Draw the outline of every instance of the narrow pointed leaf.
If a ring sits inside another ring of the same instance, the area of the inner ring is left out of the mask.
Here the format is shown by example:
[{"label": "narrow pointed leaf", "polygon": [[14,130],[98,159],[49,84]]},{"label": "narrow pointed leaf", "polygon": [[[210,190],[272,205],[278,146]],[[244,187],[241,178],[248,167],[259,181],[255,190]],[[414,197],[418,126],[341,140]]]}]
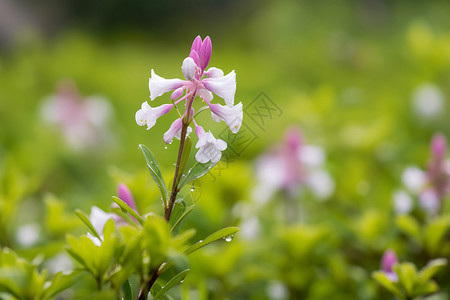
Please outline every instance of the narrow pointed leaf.
[{"label": "narrow pointed leaf", "polygon": [[168,291],[175,286],[179,284],[183,281],[190,270],[191,269],[186,269],[175,276],[164,286],[154,295],[154,298],[155,300],[160,298],[161,297]]},{"label": "narrow pointed leaf", "polygon": [[439,258],[441,259],[436,259],[432,260],[423,268],[420,271],[416,279],[417,283],[425,283],[433,277],[439,270],[447,265],[447,259],[443,258]]},{"label": "narrow pointed leaf", "polygon": [[113,201],[118,204],[122,211],[127,213],[131,215],[133,217],[142,225],[144,224],[144,222],[140,215],[135,212],[131,207],[122,200],[120,198],[113,196]]},{"label": "narrow pointed leaf", "polygon": [[164,205],[166,205],[167,201],[167,188],[164,181],[158,164],[153,154],[149,148],[142,144],[139,146],[145,158],[147,165],[152,177],[158,186],[160,190]]},{"label": "narrow pointed leaf", "polygon": [[187,184],[192,181],[201,177],[206,174],[209,170],[215,166],[215,164],[209,161],[210,162],[204,163],[196,163],[188,172],[185,177],[182,177],[178,185],[178,189],[180,189]]},{"label": "narrow pointed leaf", "polygon": [[122,289],[124,297],[123,296],[123,300],[133,300],[132,289],[131,290],[131,285],[129,281],[130,280],[126,280],[122,285]]},{"label": "narrow pointed leaf", "polygon": [[228,227],[220,230],[210,235],[206,238],[194,244],[183,252],[187,255],[188,255],[197,250],[215,241],[232,235],[239,231],[239,228],[235,227]]},{"label": "narrow pointed leaf", "polygon": [[96,231],[89,219],[86,215],[85,213],[78,209],[75,212],[75,213],[80,219],[89,229],[94,236],[100,239],[101,239],[99,235]]},{"label": "narrow pointed leaf", "polygon": [[193,210],[195,206],[193,205],[189,207],[188,207],[181,216],[180,216],[172,227],[171,230],[171,232],[174,232],[176,228],[180,225],[186,216]]}]

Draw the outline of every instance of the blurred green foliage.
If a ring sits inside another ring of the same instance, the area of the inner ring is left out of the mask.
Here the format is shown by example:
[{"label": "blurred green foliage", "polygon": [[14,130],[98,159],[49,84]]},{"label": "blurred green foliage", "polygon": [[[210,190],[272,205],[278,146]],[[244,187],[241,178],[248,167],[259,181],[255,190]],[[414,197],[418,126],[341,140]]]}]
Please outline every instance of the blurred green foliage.
[{"label": "blurred green foliage", "polygon": [[[237,100],[249,107],[262,90],[282,110],[281,116],[273,116],[262,129],[245,112],[244,122],[258,138],[236,157],[229,148],[230,162],[223,161],[204,177],[184,187],[181,193],[185,207],[196,206],[182,223],[182,229],[196,227],[196,241],[225,226],[239,225],[246,219],[238,213],[244,205],[254,209],[261,221],[262,231],[259,239],[247,240],[236,236],[231,243],[214,244],[189,256],[190,272],[182,286],[173,289],[174,296],[189,299],[368,299],[392,298],[372,279],[372,272],[378,270],[383,251],[389,247],[395,249],[403,261],[424,267],[430,259],[450,258],[448,202],[441,217],[431,220],[415,215],[395,216],[390,194],[401,185],[401,172],[408,165],[425,166],[429,156],[429,144],[432,134],[438,130],[450,139],[450,18],[450,3],[446,1],[291,1],[232,3],[228,16],[213,26],[215,19],[189,21],[185,16],[176,22],[179,11],[169,19],[174,23],[166,29],[144,30],[115,24],[121,30],[90,33],[88,27],[63,29],[50,40],[29,31],[18,34],[12,46],[0,54],[0,245],[15,250],[25,261],[5,249],[1,254],[1,265],[13,265],[19,279],[10,287],[14,294],[30,292],[49,295],[49,290],[22,289],[20,285],[33,286],[53,281],[50,290],[62,277],[29,270],[29,262],[41,257],[41,267],[63,250],[66,234],[81,235],[87,231],[73,213],[78,208],[86,212],[92,204],[107,208],[119,182],[125,182],[132,190],[141,213],[163,213],[158,188],[148,173],[138,145],[146,143],[158,159],[164,180],[170,182],[177,150],[176,143],[165,148],[161,137],[175,117],[174,112],[162,118],[150,132],[136,126],[134,115],[143,101],[148,100],[148,78],[152,69],[165,78],[182,77],[180,66],[196,34],[212,36],[213,54],[210,64],[226,71],[237,70]],[[325,204],[304,193],[294,201],[301,206],[303,219],[293,224],[285,223],[283,195],[277,195],[260,212],[255,209],[251,194],[254,185],[254,158],[280,140],[287,126],[300,126],[308,141],[323,146],[328,154],[327,167],[336,182],[336,192]],[[40,113],[42,100],[54,93],[57,83],[64,78],[74,79],[82,96],[101,94],[111,101],[114,112],[109,128],[114,139],[92,151],[75,151],[65,144],[60,129],[43,121]],[[426,119],[412,109],[413,92],[423,83],[435,84],[444,95],[445,105],[439,115]],[[94,245],[78,247],[78,243],[90,243],[89,239],[69,237],[71,247],[86,252],[76,254],[96,261],[98,270],[84,260],[72,263],[87,268],[97,279],[113,268],[114,251],[96,260]],[[41,227],[38,242],[27,246],[19,242],[19,227],[31,222]],[[97,292],[91,277],[82,274],[84,293],[78,298],[112,299],[109,291]],[[435,277],[441,291],[431,299],[446,299],[450,296],[449,265]],[[111,231],[111,241],[132,245],[134,233],[127,226],[121,240]],[[211,122],[206,114],[198,118],[218,135],[226,126]],[[120,288],[128,274],[116,276],[115,288]],[[165,248],[170,238],[168,228],[159,245]],[[69,291],[62,299],[72,299]]]}]

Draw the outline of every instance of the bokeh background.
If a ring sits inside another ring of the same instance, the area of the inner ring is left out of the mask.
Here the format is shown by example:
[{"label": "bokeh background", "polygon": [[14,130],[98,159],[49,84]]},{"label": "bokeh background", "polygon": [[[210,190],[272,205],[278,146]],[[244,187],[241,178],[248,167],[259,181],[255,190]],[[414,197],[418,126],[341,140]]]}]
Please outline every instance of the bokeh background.
[{"label": "bokeh background", "polygon": [[[401,258],[423,266],[429,258],[449,256],[449,246],[442,247],[442,252],[429,254],[421,243],[413,240],[399,228],[393,207],[392,193],[402,187],[402,171],[412,164],[424,169],[430,157],[430,141],[436,131],[450,138],[450,3],[446,1],[385,1],[379,0],[339,1],[175,1],[110,1],[0,0],[0,178],[2,245],[11,247],[31,259],[41,252],[49,261],[62,251],[66,232],[82,234],[86,230],[72,213],[77,207],[87,212],[93,204],[107,210],[119,183],[124,182],[131,188],[141,212],[162,212],[156,187],[148,173],[138,145],[147,144],[155,154],[166,176],[170,181],[177,150],[176,142],[166,148],[161,138],[175,117],[174,112],[162,118],[149,132],[137,125],[133,116],[143,101],[149,100],[148,81],[151,68],[165,78],[182,78],[181,65],[196,35],[212,37],[213,51],[210,66],[237,73],[236,101],[244,104],[244,127],[252,138],[244,147],[231,140],[220,167],[185,191],[185,197],[198,206],[184,225],[197,228],[197,237],[203,237],[224,226],[242,225],[249,216],[258,218],[259,234],[248,238],[237,235],[232,242],[213,245],[191,257],[192,271],[179,293],[192,299],[378,299],[388,296],[371,278],[371,272],[378,269],[382,254],[388,248],[394,248]],[[287,225],[282,213],[272,214],[286,204],[283,195],[277,194],[262,208],[253,192],[257,184],[255,164],[258,158],[275,144],[282,142],[287,127],[301,130],[305,142],[322,147],[327,156],[324,166],[334,183],[331,195],[323,202],[307,191],[293,198],[302,216]],[[88,119],[79,119],[90,124],[87,128],[70,129],[71,114],[52,108],[52,96],[74,92],[81,104],[93,100]],[[278,109],[259,120],[249,108],[265,100]],[[201,122],[218,137],[226,128],[225,123],[215,123],[205,115]],[[448,299],[450,287],[442,284],[441,299]],[[155,99],[155,106],[169,101],[169,95]],[[448,282],[448,268],[437,282]]]}]

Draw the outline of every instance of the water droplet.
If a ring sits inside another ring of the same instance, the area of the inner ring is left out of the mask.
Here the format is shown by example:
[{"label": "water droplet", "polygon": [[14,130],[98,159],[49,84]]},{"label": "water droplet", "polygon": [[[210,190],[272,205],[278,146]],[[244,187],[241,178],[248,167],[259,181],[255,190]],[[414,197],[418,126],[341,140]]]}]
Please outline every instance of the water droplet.
[{"label": "water droplet", "polygon": [[203,240],[199,240],[199,243],[203,243]]},{"label": "water droplet", "polygon": [[230,235],[223,238],[226,242],[231,242],[234,236],[232,235]]},{"label": "water droplet", "polygon": [[195,187],[196,186],[192,185],[190,191],[193,192],[195,191]]},{"label": "water droplet", "polygon": [[181,284],[185,281],[183,280],[181,280],[180,283]]},{"label": "water droplet", "polygon": [[167,143],[164,147],[166,149],[168,149]]}]

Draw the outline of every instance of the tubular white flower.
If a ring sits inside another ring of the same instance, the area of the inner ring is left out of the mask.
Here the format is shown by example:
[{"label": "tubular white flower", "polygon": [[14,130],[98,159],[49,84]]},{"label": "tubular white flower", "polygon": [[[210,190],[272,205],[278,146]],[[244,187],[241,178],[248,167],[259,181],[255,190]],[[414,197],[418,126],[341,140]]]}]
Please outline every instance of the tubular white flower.
[{"label": "tubular white flower", "polygon": [[408,189],[410,191],[416,194],[420,194],[419,193],[423,188],[426,182],[426,176],[425,172],[420,169],[420,168],[413,166],[406,168],[402,175],[402,180],[404,184]]},{"label": "tubular white flower", "polygon": [[221,77],[214,77],[203,79],[202,81],[205,88],[216,94],[220,97],[223,98],[228,106],[234,106],[234,98],[236,90],[236,75],[234,70],[225,76]]},{"label": "tubular white flower", "polygon": [[158,97],[169,91],[174,90],[180,87],[184,84],[184,81],[180,79],[166,79],[156,74],[152,68],[151,73],[151,78],[149,79],[149,83],[150,97],[152,101],[157,97]]},{"label": "tubular white flower", "polygon": [[[183,119],[179,118],[173,122],[170,127],[168,131],[164,134],[163,138],[164,142],[168,144],[172,143],[174,137],[175,137],[180,140],[181,140],[182,120]],[[188,127],[186,136],[187,136],[192,132],[192,128],[190,127]]]},{"label": "tubular white flower", "polygon": [[198,68],[194,61],[195,60],[190,57],[186,57],[188,58],[185,58],[182,64],[182,71],[184,75],[187,80],[192,80],[195,76],[196,72],[196,68]]},{"label": "tubular white flower", "polygon": [[224,106],[217,104],[213,104],[209,105],[211,112],[211,116],[214,121],[219,122],[222,120],[228,125],[230,129],[233,133],[237,133],[242,125],[243,115],[243,106],[241,102],[236,105],[231,107],[229,106]]},{"label": "tubular white flower", "polygon": [[215,139],[210,131],[205,132],[201,126],[196,127],[196,132],[199,139],[195,147],[199,149],[195,156],[196,160],[201,163],[205,163],[209,161],[213,163],[217,163],[221,159],[222,153],[227,147],[226,142],[220,139]]},{"label": "tubular white flower", "polygon": [[135,117],[136,121],[139,126],[142,126],[147,125],[147,130],[151,129],[156,123],[156,120],[163,115],[167,114],[171,109],[174,106],[171,104],[165,104],[154,108],[150,107],[147,101],[146,101],[141,104],[141,109],[136,112]]}]

